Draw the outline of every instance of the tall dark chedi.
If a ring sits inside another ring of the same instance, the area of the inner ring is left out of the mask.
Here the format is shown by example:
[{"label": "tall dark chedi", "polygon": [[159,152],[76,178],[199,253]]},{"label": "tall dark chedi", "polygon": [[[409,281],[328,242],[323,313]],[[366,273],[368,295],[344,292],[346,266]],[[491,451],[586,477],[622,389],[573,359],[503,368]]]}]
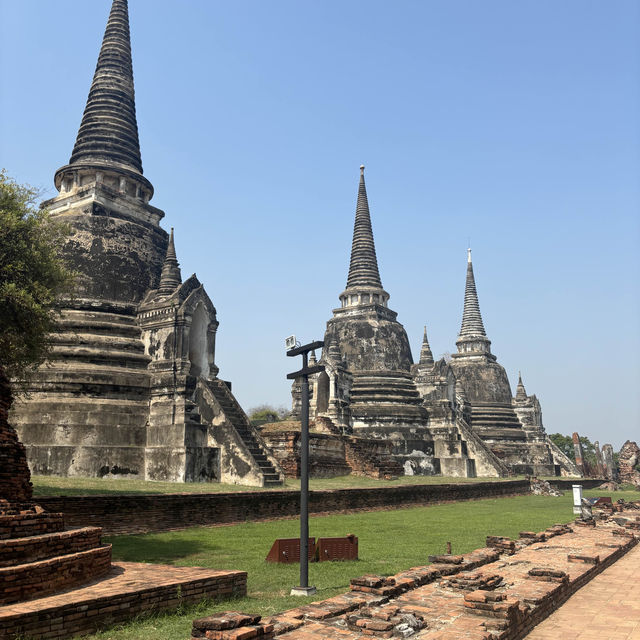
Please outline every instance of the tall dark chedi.
[{"label": "tall dark chedi", "polygon": [[470,426],[499,458],[514,472],[553,475],[558,473],[540,421],[540,437],[534,436],[525,430],[514,409],[514,403],[521,409],[526,408],[527,397],[523,386],[519,396],[513,398],[506,370],[497,362],[496,356],[491,353],[491,343],[486,334],[479,305],[471,257],[471,248],[468,254],[463,316],[460,332],[456,342],[458,353],[453,354],[451,364],[456,380],[470,406]]},{"label": "tall dark chedi", "polygon": [[375,249],[364,176],[364,166],[361,167],[350,263],[346,289],[339,296],[341,307],[333,311],[333,318],[328,321],[325,336],[325,344],[335,343],[347,368],[354,376],[351,391],[351,422],[354,430],[363,430],[385,426],[393,428],[408,423],[424,423],[425,414],[420,405],[418,394],[410,374],[410,368],[413,362],[406,330],[397,320],[397,313],[388,308],[389,295],[382,287]]},{"label": "tall dark chedi", "polygon": [[[397,314],[388,308],[389,294],[383,289],[378,267],[364,176],[362,165],[358,193],[350,263],[346,289],[339,296],[341,306],[333,311],[333,317],[328,321],[324,338],[326,347],[321,360],[327,372],[316,381],[312,415],[326,415],[343,429],[357,436],[389,442],[398,461],[404,465],[413,452],[420,457],[420,464],[408,463],[419,472],[432,472],[433,441],[427,429],[427,416],[410,371],[413,361],[406,331],[397,320]],[[419,465],[430,467],[420,471]]]},{"label": "tall dark chedi", "polygon": [[68,224],[72,231],[64,255],[77,274],[77,287],[72,298],[64,301],[51,362],[41,368],[30,390],[30,396],[16,404],[13,421],[26,448],[33,473],[90,476],[129,476],[160,480],[221,480],[264,485],[279,478],[247,424],[247,419],[225,383],[218,380],[215,362],[216,310],[194,274],[183,283],[173,241],[159,224],[165,213],[149,204],[155,190],[143,173],[136,115],[127,0],[113,0],[90,92],[69,163],[55,172],[55,185],[60,194],[45,203],[52,215]]}]

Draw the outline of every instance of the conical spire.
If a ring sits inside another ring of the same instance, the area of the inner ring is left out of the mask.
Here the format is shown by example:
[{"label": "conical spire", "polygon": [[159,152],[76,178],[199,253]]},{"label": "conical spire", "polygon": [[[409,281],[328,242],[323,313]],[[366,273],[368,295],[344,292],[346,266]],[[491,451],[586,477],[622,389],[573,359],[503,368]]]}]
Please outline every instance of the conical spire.
[{"label": "conical spire", "polygon": [[175,250],[174,239],[174,230],[172,227],[166,254],[162,269],[158,291],[158,295],[170,295],[182,282],[181,273]]},{"label": "conical spire", "polygon": [[137,127],[127,0],[113,0],[91,88],[69,165],[93,166],[126,169],[138,174],[143,174]]},{"label": "conical spire", "polygon": [[371,287],[382,288],[377,262],[364,176],[364,166],[362,164],[359,185],[350,264],[347,285],[347,289],[357,287]]},{"label": "conical spire", "polygon": [[427,334],[426,326],[425,324],[419,363],[421,365],[434,365],[434,360],[433,355],[428,341]]},{"label": "conical spire", "polygon": [[468,252],[468,258],[466,280],[464,306],[462,324],[459,337],[473,336],[486,336],[480,311],[475,282],[471,257],[471,250],[469,247]]},{"label": "conical spire", "polygon": [[314,366],[317,364],[316,353],[315,355],[315,350],[312,350],[309,357],[308,364],[310,366]]},{"label": "conical spire", "polygon": [[526,401],[528,398],[525,388],[522,381],[521,373],[519,371],[519,378],[515,397],[516,401]]}]

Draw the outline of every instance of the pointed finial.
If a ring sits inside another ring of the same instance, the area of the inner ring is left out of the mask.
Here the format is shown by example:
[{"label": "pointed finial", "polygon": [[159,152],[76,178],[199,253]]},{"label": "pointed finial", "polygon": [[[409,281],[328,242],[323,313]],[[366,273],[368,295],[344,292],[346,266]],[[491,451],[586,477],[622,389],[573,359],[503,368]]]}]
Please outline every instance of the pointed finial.
[{"label": "pointed finial", "polygon": [[459,337],[468,336],[486,336],[480,311],[471,257],[471,250],[469,247],[468,252],[468,259],[466,279],[463,315],[462,325]]},{"label": "pointed finial", "polygon": [[425,324],[424,329],[423,340],[421,348],[419,363],[421,365],[427,365],[431,366],[434,364],[434,360],[432,352],[428,341],[426,325]]},{"label": "pointed finial", "polygon": [[69,163],[56,171],[54,182],[59,191],[65,173],[72,169],[105,169],[123,173],[145,186],[150,198],[153,194],[153,187],[143,174],[137,123],[128,8],[127,0],[113,0],[87,101]]},{"label": "pointed finial", "polygon": [[369,287],[382,288],[378,267],[366,189],[364,177],[364,165],[362,165],[358,192],[349,272],[347,282],[347,289],[355,287]]},{"label": "pointed finial", "polygon": [[172,293],[178,287],[182,284],[181,273],[176,255],[174,240],[174,229],[171,228],[166,254],[162,269],[158,290],[158,294],[166,296]]},{"label": "pointed finial", "polygon": [[526,401],[528,398],[525,388],[522,381],[521,373],[519,370],[519,378],[516,393],[516,401]]},{"label": "pointed finial", "polygon": [[142,169],[135,106],[134,84],[132,66],[128,9],[126,0],[113,0],[91,88],[77,138],[69,164],[94,164],[121,166],[142,175]]},{"label": "pointed finial", "polygon": [[315,355],[315,350],[312,350],[310,355],[309,358],[309,364],[310,366],[314,366],[317,364],[316,353]]},{"label": "pointed finial", "polygon": [[171,227],[169,241],[166,255],[166,259],[172,259],[177,260],[175,249],[174,238],[174,229],[175,228]]}]

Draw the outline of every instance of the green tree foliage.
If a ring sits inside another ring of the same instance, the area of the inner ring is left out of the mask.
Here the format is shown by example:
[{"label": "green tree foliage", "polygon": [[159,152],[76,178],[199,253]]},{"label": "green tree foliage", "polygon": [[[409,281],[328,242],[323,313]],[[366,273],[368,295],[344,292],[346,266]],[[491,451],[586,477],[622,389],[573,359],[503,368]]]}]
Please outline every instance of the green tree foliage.
[{"label": "green tree foliage", "polygon": [[61,248],[68,231],[67,226],[51,219],[47,211],[39,208],[36,203],[37,193],[34,189],[15,183],[3,169],[0,173],[0,365],[10,377],[23,379],[45,360],[50,350],[49,336],[55,321],[55,301],[58,296],[70,290],[72,283],[72,274],[66,267],[61,258]]},{"label": "green tree foliage", "polygon": [[568,457],[575,463],[575,456],[572,437],[566,436],[559,433],[551,434],[550,433],[549,437],[554,444]]},{"label": "green tree foliage", "polygon": [[[563,435],[558,433],[550,434],[549,437],[556,446],[575,463],[575,452],[572,437]],[[596,463],[595,446],[586,436],[580,436],[580,442],[582,445],[585,460],[592,466],[595,467]]]},{"label": "green tree foliage", "polygon": [[269,423],[282,421],[288,416],[289,412],[286,408],[282,407],[277,408],[268,404],[263,404],[249,410],[249,418],[252,423],[258,425]]}]

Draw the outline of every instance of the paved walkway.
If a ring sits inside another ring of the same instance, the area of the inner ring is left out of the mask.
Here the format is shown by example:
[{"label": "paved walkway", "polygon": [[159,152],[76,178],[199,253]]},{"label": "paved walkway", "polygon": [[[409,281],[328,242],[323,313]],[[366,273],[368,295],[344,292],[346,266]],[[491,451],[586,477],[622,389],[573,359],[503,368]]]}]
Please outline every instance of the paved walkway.
[{"label": "paved walkway", "polygon": [[640,544],[578,591],[559,609],[526,636],[526,640],[640,640]]}]

